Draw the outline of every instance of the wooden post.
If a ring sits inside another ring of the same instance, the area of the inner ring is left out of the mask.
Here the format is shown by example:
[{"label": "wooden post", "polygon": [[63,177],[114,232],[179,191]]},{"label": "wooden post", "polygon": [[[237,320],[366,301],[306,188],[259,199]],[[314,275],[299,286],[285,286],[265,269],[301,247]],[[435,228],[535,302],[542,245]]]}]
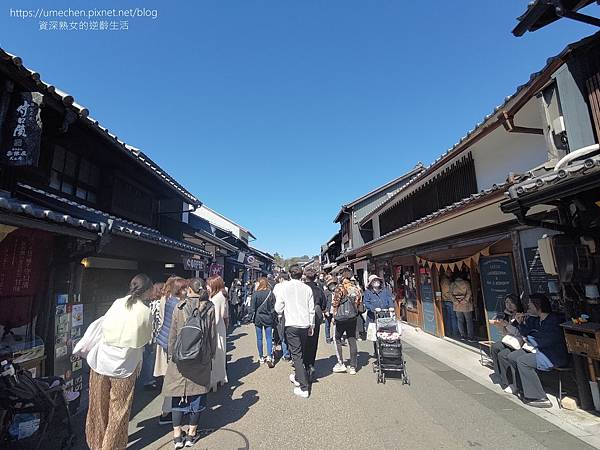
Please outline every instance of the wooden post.
[{"label": "wooden post", "polygon": [[[520,235],[517,230],[512,230],[511,232],[512,248],[513,258],[515,265],[514,269],[516,273],[516,277],[517,287],[520,292],[525,292],[529,293],[527,278],[524,272],[525,265],[523,261],[521,250]],[[514,294],[519,295],[519,292]]]}]

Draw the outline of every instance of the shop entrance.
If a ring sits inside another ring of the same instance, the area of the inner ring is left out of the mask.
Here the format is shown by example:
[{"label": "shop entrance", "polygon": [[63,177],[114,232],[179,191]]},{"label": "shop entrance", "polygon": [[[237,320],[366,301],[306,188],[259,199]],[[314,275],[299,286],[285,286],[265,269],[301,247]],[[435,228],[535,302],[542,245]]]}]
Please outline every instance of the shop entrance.
[{"label": "shop entrance", "polygon": [[396,265],[394,268],[394,286],[396,302],[396,313],[403,320],[415,326],[419,326],[419,312],[418,307],[416,279],[415,269],[413,265]]},{"label": "shop entrance", "polygon": [[469,343],[487,339],[488,334],[485,319],[484,304],[479,281],[479,275],[476,264],[469,266],[464,265],[459,268],[439,268],[438,277],[442,302],[442,316],[445,336]]}]

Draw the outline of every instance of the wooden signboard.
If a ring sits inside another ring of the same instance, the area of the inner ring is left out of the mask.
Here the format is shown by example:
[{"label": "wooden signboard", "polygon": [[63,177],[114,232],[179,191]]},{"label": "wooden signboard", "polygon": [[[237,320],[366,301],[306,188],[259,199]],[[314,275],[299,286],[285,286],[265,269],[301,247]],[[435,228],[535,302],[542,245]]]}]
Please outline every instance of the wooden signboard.
[{"label": "wooden signboard", "polygon": [[481,282],[485,311],[489,340],[496,342],[502,340],[502,335],[499,329],[494,326],[489,324],[489,320],[493,319],[497,313],[504,311],[504,301],[507,294],[516,294],[517,292],[512,254],[502,254],[504,255],[481,256],[479,261]]}]

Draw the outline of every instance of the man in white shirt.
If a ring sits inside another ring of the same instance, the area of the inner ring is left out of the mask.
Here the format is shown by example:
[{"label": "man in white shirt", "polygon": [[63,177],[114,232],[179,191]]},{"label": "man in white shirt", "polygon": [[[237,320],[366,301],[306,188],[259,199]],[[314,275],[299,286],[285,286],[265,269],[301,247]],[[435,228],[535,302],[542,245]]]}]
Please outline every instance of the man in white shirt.
[{"label": "man in white shirt", "polygon": [[314,332],[314,317],[315,313],[312,289],[300,281],[303,272],[299,265],[291,265],[289,271],[292,280],[279,283],[273,291],[276,298],[275,311],[279,314],[285,313],[285,335],[296,373],[290,375],[290,381],[295,385],[294,394],[307,399],[309,394],[308,374],[304,365],[303,358],[308,336]]}]

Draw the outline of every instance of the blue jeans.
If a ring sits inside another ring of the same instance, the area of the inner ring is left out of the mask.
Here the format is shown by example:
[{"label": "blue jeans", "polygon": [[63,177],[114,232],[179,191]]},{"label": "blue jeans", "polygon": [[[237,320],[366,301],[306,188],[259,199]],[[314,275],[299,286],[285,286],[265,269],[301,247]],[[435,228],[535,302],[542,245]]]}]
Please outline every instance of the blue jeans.
[{"label": "blue jeans", "polygon": [[155,379],[153,375],[154,370],[155,358],[156,344],[145,344],[141,371],[140,376],[140,380],[144,383],[149,383]]},{"label": "blue jeans", "polygon": [[[268,358],[272,358],[273,353],[272,344],[272,327],[264,327],[265,333],[265,339],[266,339]],[[256,326],[257,343],[258,353],[260,358],[263,358],[263,327]]]},{"label": "blue jeans", "polygon": [[[458,327],[460,335],[463,338],[467,337],[471,340],[474,336],[473,321],[472,317],[473,313],[472,311],[464,312],[455,311],[456,316],[458,323]],[[465,328],[465,321],[466,323],[466,331]]]},{"label": "blue jeans", "polygon": [[331,339],[331,320],[332,320],[331,316],[327,316],[326,318],[325,316],[325,336],[327,340]]}]

